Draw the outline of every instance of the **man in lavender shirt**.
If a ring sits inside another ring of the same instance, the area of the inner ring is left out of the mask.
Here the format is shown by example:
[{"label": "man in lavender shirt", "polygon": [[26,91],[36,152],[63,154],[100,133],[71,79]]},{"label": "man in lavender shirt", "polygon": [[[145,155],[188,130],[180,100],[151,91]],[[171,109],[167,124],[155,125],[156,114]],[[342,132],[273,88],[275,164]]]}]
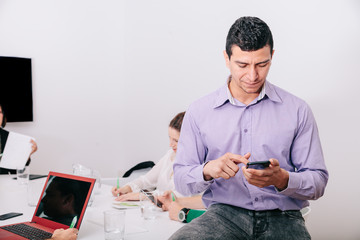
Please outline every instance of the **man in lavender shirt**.
[{"label": "man in lavender shirt", "polygon": [[[174,234],[171,239],[311,239],[299,210],[309,205],[308,200],[315,200],[323,195],[328,179],[328,173],[325,165],[316,122],[309,106],[301,99],[272,84],[266,79],[271,65],[274,52],[272,34],[266,23],[255,17],[241,17],[233,24],[228,33],[224,54],[226,65],[230,71],[230,75],[223,87],[191,104],[184,118],[178,146],[178,151],[174,167],[174,177],[176,189],[184,195],[196,194],[204,192],[202,200],[208,210],[200,217],[189,223]],[[270,160],[270,166],[264,169],[245,168],[247,162]]]}]

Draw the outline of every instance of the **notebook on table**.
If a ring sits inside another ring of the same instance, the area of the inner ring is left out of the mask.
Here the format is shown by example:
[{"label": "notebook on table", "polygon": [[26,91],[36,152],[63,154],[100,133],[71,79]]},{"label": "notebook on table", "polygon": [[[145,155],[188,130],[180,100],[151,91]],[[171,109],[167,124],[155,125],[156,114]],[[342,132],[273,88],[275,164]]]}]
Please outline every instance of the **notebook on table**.
[{"label": "notebook on table", "polygon": [[43,189],[34,212],[31,222],[26,222],[8,225],[0,227],[0,239],[4,240],[37,239],[48,239],[56,229],[62,228],[67,229],[74,222],[74,227],[79,229],[92,191],[95,183],[95,179],[61,173],[49,172]]}]

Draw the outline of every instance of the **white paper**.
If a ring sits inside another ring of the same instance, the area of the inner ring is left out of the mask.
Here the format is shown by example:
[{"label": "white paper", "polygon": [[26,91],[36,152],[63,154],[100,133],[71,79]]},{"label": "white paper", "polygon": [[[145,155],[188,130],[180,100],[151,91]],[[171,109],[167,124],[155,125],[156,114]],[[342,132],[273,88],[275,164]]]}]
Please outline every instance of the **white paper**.
[{"label": "white paper", "polygon": [[12,132],[9,132],[9,133],[0,163],[0,167],[10,169],[14,169],[21,168],[25,167],[27,161],[28,161],[32,148],[31,139],[35,140],[31,137],[24,135]]}]

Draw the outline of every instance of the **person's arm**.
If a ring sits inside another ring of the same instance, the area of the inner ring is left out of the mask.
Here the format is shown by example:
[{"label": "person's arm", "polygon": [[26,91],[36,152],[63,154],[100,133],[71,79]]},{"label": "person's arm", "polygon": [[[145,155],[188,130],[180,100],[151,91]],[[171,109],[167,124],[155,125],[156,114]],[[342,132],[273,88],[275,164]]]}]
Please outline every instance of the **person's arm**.
[{"label": "person's arm", "polygon": [[[140,189],[155,188],[156,186],[157,180],[163,165],[165,164],[165,161],[171,161],[168,157],[169,153],[167,153],[157,164],[144,175],[139,177],[136,179],[128,183],[124,186],[120,188],[117,188],[117,186],[113,187],[111,191],[114,196],[118,196],[121,197],[121,195],[128,194],[134,192],[138,193]],[[137,194],[132,194],[130,199],[126,199],[129,200],[136,200],[132,198]],[[121,201],[125,201],[125,198],[117,198],[117,200]]]},{"label": "person's arm", "polygon": [[296,172],[289,172],[289,179],[287,187],[279,193],[298,199],[305,200],[313,200],[317,199],[323,195],[326,187],[329,175],[325,165],[318,129],[311,109],[306,105],[301,115],[300,123],[297,135],[293,142],[290,156],[293,164],[297,170]]},{"label": "person's arm", "polygon": [[55,230],[50,240],[75,240],[77,239],[78,231],[76,228],[70,228],[65,230],[63,229],[59,229]]},{"label": "person's arm", "polygon": [[174,180],[177,191],[184,195],[191,195],[198,194],[205,191],[210,186],[214,179],[221,178],[228,179],[235,176],[239,169],[238,163],[247,163],[250,156],[250,152],[243,156],[231,153],[226,153],[219,158],[210,160],[205,163],[207,148],[203,142],[199,129],[192,115],[192,110],[191,106],[186,113],[183,122],[178,146],[177,155],[174,165]]},{"label": "person's arm", "polygon": [[190,222],[194,219],[200,216],[207,211],[204,209],[190,209],[183,206],[176,202],[172,202],[169,207],[169,217],[171,220],[180,221],[185,223],[189,223]]},{"label": "person's arm", "polygon": [[202,201],[202,195],[196,195],[198,196],[187,197],[183,197],[177,198],[178,203],[184,207],[194,209],[205,209],[205,207]]},{"label": "person's arm", "polygon": [[206,152],[206,148],[203,142],[202,142],[199,130],[193,118],[192,113],[192,107],[190,106],[185,115],[183,121],[179,140],[178,145],[176,158],[173,166],[174,172],[174,181],[176,190],[185,196],[196,194],[203,192],[210,186],[211,182],[204,180],[203,171],[203,167],[205,163]]},{"label": "person's arm", "polygon": [[175,202],[177,203],[183,207],[197,209],[204,209],[205,207],[202,201],[202,195],[203,194],[189,197],[177,197],[175,193],[169,190],[169,191],[164,192],[161,196],[158,197],[159,199],[163,204],[163,210],[165,211],[169,210],[171,202]]}]

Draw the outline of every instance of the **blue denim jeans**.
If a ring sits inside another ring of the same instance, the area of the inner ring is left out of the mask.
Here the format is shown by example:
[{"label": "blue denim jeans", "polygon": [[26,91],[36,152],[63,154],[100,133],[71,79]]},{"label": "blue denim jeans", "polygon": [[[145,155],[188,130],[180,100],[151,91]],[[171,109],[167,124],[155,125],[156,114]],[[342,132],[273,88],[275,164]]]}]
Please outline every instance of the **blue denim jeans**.
[{"label": "blue denim jeans", "polygon": [[276,210],[262,211],[254,211],[228,205],[220,204],[216,204],[210,206],[204,214],[198,218],[187,224],[176,232],[170,237],[171,240],[180,239],[223,239],[230,240],[228,239],[274,240],[311,239],[311,238],[305,226],[305,223],[300,211],[295,210],[287,211]]}]

